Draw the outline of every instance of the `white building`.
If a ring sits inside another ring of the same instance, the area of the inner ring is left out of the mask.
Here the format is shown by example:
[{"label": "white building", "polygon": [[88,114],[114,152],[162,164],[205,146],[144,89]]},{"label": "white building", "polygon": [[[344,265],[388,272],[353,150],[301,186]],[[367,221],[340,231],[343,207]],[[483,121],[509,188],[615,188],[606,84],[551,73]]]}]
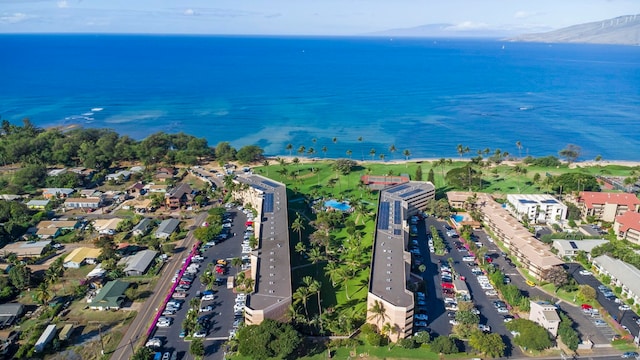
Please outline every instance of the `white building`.
[{"label": "white building", "polygon": [[558,329],[560,322],[560,318],[557,312],[555,305],[545,301],[530,301],[530,313],[529,320],[533,321],[544,327],[547,330],[555,337],[557,336]]},{"label": "white building", "polygon": [[509,194],[507,197],[509,211],[520,221],[526,220],[531,223],[552,223],[565,219],[567,215],[567,206],[562,203],[551,195],[543,194]]},{"label": "white building", "polygon": [[621,287],[622,295],[633,300],[635,304],[640,303],[640,270],[632,265],[606,255],[602,255],[593,259],[593,266],[599,274],[610,276],[611,282],[609,285],[616,287]]},{"label": "white building", "polygon": [[574,240],[567,240],[559,239],[553,241],[553,246],[558,252],[558,256],[563,257],[573,257],[577,255],[579,251],[583,251],[588,254],[596,247],[609,242],[608,240],[602,239]]}]

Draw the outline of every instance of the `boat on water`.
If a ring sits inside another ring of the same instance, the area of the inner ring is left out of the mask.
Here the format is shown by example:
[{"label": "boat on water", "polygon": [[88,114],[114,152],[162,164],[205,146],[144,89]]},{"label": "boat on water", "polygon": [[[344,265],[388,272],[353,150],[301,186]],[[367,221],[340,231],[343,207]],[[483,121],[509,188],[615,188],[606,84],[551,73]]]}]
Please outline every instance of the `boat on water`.
[{"label": "boat on water", "polygon": [[102,111],[104,108],[92,108],[91,111],[94,112]]},{"label": "boat on water", "polygon": [[92,112],[85,112],[87,113],[83,113],[82,116],[91,116],[95,114]]}]

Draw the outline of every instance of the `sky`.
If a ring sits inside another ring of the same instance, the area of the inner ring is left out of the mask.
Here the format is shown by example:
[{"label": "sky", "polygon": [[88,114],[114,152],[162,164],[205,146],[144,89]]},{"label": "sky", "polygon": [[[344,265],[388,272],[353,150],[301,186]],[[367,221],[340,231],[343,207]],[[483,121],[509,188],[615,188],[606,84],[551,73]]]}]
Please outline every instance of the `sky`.
[{"label": "sky", "polygon": [[450,31],[504,31],[516,34],[550,30],[581,23],[602,20],[623,15],[640,14],[640,0],[172,0],[0,0],[0,33],[98,33],[207,34],[318,35],[360,35],[390,29],[407,28],[430,24],[448,23]]}]

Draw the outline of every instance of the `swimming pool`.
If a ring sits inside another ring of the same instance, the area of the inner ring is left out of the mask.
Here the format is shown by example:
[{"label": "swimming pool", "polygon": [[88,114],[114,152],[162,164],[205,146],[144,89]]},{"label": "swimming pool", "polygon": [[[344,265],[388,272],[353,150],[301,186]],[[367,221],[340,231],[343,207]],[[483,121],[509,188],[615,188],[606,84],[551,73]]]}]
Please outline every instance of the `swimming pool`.
[{"label": "swimming pool", "polygon": [[328,208],[332,208],[341,211],[347,211],[351,209],[351,207],[348,202],[340,202],[333,199],[327,201],[325,201],[324,206]]},{"label": "swimming pool", "polygon": [[464,216],[460,215],[453,215],[452,217],[455,222],[458,223],[462,222],[464,220]]}]

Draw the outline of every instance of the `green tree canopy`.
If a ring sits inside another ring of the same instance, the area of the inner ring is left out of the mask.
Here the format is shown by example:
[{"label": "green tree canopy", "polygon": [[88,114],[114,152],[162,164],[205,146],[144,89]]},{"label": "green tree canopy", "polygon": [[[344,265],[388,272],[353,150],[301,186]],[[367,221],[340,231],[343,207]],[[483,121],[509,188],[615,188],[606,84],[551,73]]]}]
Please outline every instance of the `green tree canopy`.
[{"label": "green tree canopy", "polygon": [[263,155],[264,151],[263,149],[257,146],[253,145],[249,145],[243,147],[237,152],[236,157],[240,162],[245,164],[259,161],[263,159]]},{"label": "green tree canopy", "polygon": [[246,326],[240,329],[236,336],[239,343],[238,351],[244,356],[259,360],[274,357],[281,358],[285,358],[294,352],[300,344],[302,340],[300,334],[289,324],[281,323],[270,319],[266,319],[259,325],[252,325]]},{"label": "green tree canopy", "polygon": [[513,341],[515,344],[528,349],[539,351],[549,348],[552,346],[550,335],[546,329],[531,320],[520,318],[521,319],[516,319],[506,324],[507,330],[516,331],[520,334],[515,337]]}]

